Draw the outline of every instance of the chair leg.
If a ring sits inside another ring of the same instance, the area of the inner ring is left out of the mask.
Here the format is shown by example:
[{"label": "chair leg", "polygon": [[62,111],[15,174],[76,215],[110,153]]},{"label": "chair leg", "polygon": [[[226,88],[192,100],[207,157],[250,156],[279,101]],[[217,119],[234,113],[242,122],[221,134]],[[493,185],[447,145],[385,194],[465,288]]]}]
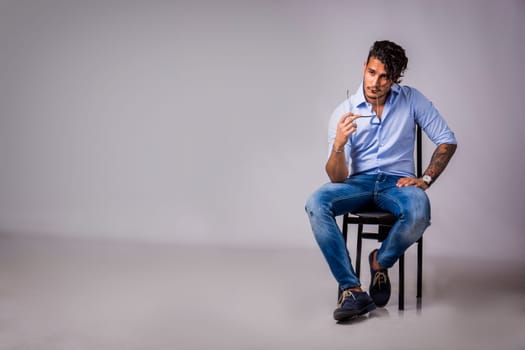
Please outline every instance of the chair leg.
[{"label": "chair leg", "polygon": [[342,231],[343,238],[345,243],[347,242],[348,230],[348,225],[349,225],[347,221],[348,220],[348,216],[347,214],[343,216]]},{"label": "chair leg", "polygon": [[422,298],[422,279],[423,259],[423,238],[421,237],[418,242],[417,261],[417,298],[418,300]]},{"label": "chair leg", "polygon": [[357,248],[355,270],[357,277],[360,278],[361,257],[362,249],[362,242],[363,224],[358,224],[357,241]]},{"label": "chair leg", "polygon": [[[349,225],[347,221],[348,220],[348,216],[346,213],[343,217],[342,230],[342,234],[345,245],[345,247],[347,246],[348,230],[348,225]],[[337,298],[338,302],[341,296],[342,292],[342,291],[340,287],[338,285],[338,293]],[[348,248],[346,248],[349,261],[350,261],[350,257],[349,255]]]},{"label": "chair leg", "polygon": [[399,265],[399,297],[398,306],[399,310],[404,310],[404,259],[404,253],[399,259],[398,263]]}]

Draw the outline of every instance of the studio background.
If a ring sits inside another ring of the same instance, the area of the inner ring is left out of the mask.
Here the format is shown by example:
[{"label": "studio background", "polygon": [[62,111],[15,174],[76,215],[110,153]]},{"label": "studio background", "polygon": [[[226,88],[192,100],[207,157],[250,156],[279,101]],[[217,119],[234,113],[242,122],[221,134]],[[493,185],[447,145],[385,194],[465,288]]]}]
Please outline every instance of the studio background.
[{"label": "studio background", "polygon": [[[323,171],[327,153],[327,126],[331,112],[346,95],[346,88],[355,91],[362,77],[362,69],[369,47],[375,40],[390,39],[405,47],[410,62],[403,83],[417,88],[434,102],[456,135],[460,146],[446,171],[428,192],[432,205],[432,226],[425,232],[427,255],[471,256],[525,262],[522,252],[525,241],[523,233],[524,191],[522,182],[525,121],[522,110],[525,50],[523,45],[525,9],[524,1],[204,1],[129,1],[1,0],[0,11],[0,234],[20,236],[50,236],[232,246],[316,248],[304,209],[306,197],[328,179]],[[435,146],[425,141],[425,166]]]}]

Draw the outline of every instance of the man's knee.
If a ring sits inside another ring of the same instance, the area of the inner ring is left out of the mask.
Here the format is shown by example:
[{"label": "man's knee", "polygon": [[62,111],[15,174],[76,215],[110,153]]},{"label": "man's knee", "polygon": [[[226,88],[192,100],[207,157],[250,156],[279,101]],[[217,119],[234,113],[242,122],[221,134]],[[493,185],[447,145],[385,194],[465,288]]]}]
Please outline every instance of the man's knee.
[{"label": "man's knee", "polygon": [[305,206],[305,210],[309,216],[313,216],[320,212],[320,211],[323,206],[323,204],[319,194],[319,191],[316,191],[309,197],[307,201]]},{"label": "man's knee", "polygon": [[409,224],[417,226],[421,226],[425,228],[430,225],[430,203],[428,197],[424,191],[419,188],[415,187],[412,192],[402,209],[401,216],[400,218],[404,220]]},{"label": "man's knee", "polygon": [[322,214],[331,213],[332,203],[332,199],[331,192],[327,190],[327,186],[325,185],[313,193],[308,199],[305,206],[305,209],[308,215],[311,216]]}]

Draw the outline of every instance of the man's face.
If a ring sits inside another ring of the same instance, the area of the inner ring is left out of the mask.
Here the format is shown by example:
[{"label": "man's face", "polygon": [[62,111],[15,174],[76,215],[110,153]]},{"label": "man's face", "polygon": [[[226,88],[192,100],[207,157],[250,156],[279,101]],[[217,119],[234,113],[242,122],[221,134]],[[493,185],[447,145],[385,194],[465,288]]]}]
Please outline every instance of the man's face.
[{"label": "man's face", "polygon": [[381,61],[374,57],[370,57],[369,61],[364,66],[364,75],[363,79],[364,93],[365,97],[369,103],[373,103],[378,100],[381,101],[385,99],[388,94],[393,83],[393,81],[387,78],[387,72],[385,66]]}]

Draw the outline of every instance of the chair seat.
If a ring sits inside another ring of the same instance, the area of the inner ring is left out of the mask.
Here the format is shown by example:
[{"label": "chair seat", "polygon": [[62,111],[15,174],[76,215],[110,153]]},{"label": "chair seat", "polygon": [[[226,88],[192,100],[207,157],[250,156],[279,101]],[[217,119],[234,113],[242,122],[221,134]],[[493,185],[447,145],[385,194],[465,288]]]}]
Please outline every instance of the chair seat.
[{"label": "chair seat", "polygon": [[388,212],[382,211],[372,211],[368,212],[363,212],[351,213],[348,217],[348,223],[365,224],[393,225],[397,221],[397,217],[392,214]]}]

